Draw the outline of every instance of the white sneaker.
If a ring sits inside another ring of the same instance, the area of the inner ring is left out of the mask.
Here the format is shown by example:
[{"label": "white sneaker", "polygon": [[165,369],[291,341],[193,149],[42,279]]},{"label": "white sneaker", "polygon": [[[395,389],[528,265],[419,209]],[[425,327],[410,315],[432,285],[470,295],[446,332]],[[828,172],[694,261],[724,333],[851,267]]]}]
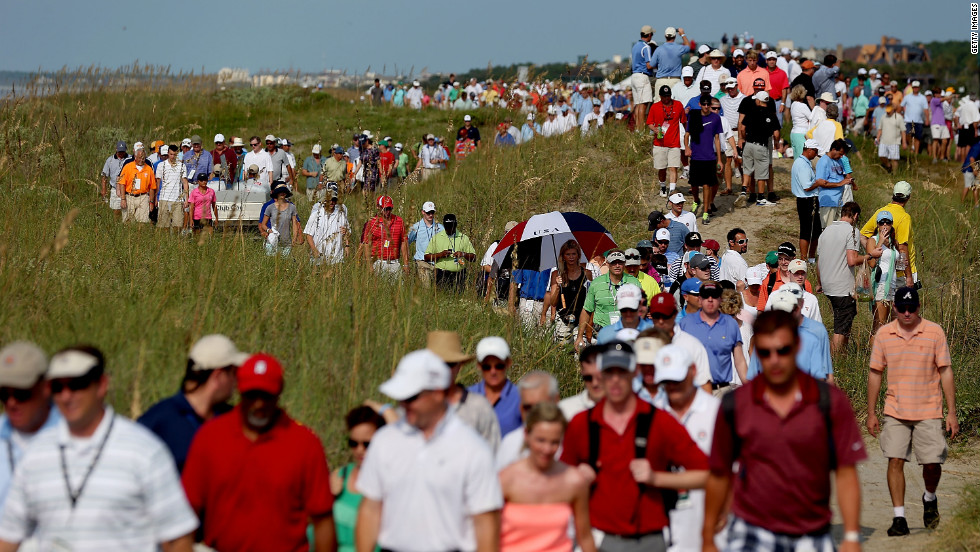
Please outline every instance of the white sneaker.
[{"label": "white sneaker", "polygon": [[660,190],[660,196],[662,197],[666,197],[668,196],[667,189],[665,186],[662,186]]},{"label": "white sneaker", "polygon": [[776,204],[772,203],[763,198],[764,199],[759,199],[756,204],[758,206],[771,206]]},{"label": "white sneaker", "polygon": [[742,207],[746,206],[747,200],[747,195],[743,192],[734,200],[734,207],[739,208],[737,207]]},{"label": "white sneaker", "polygon": [[688,167],[684,167],[684,168],[680,177],[680,178],[684,180],[688,180],[689,178],[689,169]]}]

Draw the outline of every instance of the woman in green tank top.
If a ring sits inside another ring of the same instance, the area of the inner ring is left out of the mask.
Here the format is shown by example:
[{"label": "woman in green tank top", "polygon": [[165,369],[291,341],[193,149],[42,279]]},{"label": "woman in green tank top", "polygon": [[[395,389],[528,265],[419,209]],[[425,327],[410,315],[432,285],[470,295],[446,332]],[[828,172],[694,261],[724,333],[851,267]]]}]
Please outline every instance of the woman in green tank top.
[{"label": "woman in green tank top", "polygon": [[362,497],[356,489],[357,478],[369,444],[374,434],[385,422],[381,415],[368,406],[360,406],[351,410],[346,417],[346,424],[348,431],[348,443],[353,461],[335,471],[331,476],[330,486],[335,498],[333,512],[339,552],[355,552],[355,527],[358,510]]}]

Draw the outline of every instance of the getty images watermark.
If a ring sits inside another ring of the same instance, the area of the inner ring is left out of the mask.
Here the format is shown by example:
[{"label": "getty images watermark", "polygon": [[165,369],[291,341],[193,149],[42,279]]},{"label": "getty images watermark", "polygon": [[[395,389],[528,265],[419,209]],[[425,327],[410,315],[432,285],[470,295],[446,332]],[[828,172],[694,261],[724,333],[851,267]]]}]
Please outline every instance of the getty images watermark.
[{"label": "getty images watermark", "polygon": [[978,30],[980,30],[980,21],[978,21],[978,3],[970,3],[971,15],[971,27],[970,40],[971,54],[976,55],[980,49],[978,46]]}]

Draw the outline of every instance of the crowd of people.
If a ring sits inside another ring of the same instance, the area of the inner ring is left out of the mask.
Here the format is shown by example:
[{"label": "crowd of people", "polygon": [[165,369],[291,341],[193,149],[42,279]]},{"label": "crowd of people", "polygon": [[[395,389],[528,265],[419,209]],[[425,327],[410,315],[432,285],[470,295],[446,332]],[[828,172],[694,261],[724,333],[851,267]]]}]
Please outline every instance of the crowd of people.
[{"label": "crowd of people", "polygon": [[[935,529],[940,518],[936,492],[949,438],[958,432],[951,361],[944,329],[921,316],[920,275],[908,205],[914,189],[906,180],[893,184],[892,199],[863,222],[847,136],[873,137],[883,166],[894,171],[901,152],[963,163],[964,193],[980,205],[974,171],[980,167],[979,110],[974,99],[912,80],[903,88],[886,72],[862,69],[848,82],[835,55],[808,61],[793,49],[770,50],[765,43],[695,44],[681,28],[665,28],[663,45],[653,42],[654,29],[644,25],[630,55],[631,75],[620,83],[457,81],[453,74],[430,95],[417,80],[411,87],[376,81],[366,94],[375,105],[465,112],[453,141],[428,133],[409,146],[366,130],[353,134],[350,146],[314,144],[299,168],[290,140],[269,135],[248,140],[216,134],[209,152],[197,134],[177,145],[119,142],[102,169],[102,194],[123,219],[192,231],[210,230],[218,218],[215,194],[228,189],[269,193],[258,222],[267,255],[285,255],[305,242],[313,265],[361,260],[378,275],[454,293],[473,293],[515,315],[526,328],[576,351],[582,389],[562,399],[555,370],[515,366],[510,344],[499,336],[482,337],[470,355],[455,331],[429,331],[424,347],[402,357],[392,377],[378,388],[391,403],[366,400],[345,415],[351,462],[330,472],[320,439],[279,405],[287,369],[271,354],[244,354],[224,335],[203,336],[190,350],[180,390],[131,422],[105,403],[109,375],[102,352],[90,346],[70,347],[50,357],[30,342],[13,342],[0,352],[0,439],[6,440],[7,463],[0,462],[0,552],[27,542],[45,549],[189,550],[195,542],[216,550],[483,551],[832,550],[830,491],[833,480],[844,527],[841,550],[860,550],[860,485],[856,465],[867,457],[852,406],[835,384],[834,360],[848,349],[861,293],[872,303],[867,428],[887,458],[893,514],[888,536],[908,535],[903,465],[915,454],[924,482],[922,526]],[[495,240],[480,258],[465,221],[425,200],[414,222],[397,214],[388,188],[414,178],[427,179],[490,143],[503,148],[574,131],[586,135],[617,123],[650,135],[654,185],[666,205],[648,215],[650,238],[602,251],[586,251],[576,238],[557,245],[553,266],[500,266]],[[747,260],[751,236],[738,226],[727,231],[725,247],[700,232],[714,220],[718,195],[737,195],[736,206],[767,206],[781,201],[773,186],[773,158],[792,157],[791,184],[800,231],[751,266]],[[490,105],[527,117],[520,129],[507,116],[486,141],[469,111]],[[375,199],[375,212],[357,231],[342,200],[357,189]],[[475,360],[482,379],[468,388],[456,381],[463,367]],[[305,226],[291,197],[303,189],[313,207]],[[825,327],[817,296],[829,300],[832,324]],[[887,373],[884,410],[877,399]]]}]

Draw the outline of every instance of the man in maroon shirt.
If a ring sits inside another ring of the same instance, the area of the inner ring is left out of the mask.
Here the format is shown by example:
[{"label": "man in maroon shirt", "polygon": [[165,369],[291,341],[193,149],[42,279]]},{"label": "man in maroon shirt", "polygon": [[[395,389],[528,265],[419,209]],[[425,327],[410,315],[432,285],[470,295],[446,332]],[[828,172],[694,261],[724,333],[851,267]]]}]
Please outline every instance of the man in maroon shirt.
[{"label": "man in maroon shirt", "polygon": [[[217,550],[296,552],[310,550],[321,552],[336,550],[335,528],[332,516],[333,497],[329,484],[330,473],[320,440],[312,431],[291,419],[278,405],[283,386],[283,372],[280,363],[270,355],[259,353],[250,357],[238,368],[237,377],[241,402],[229,413],[219,416],[204,424],[192,443],[182,476],[185,492],[203,527],[203,543]],[[313,525],[313,547],[307,542],[307,527]]]},{"label": "man in maroon shirt", "polygon": [[215,148],[211,151],[214,165],[223,165],[225,170],[223,174],[227,176],[226,180],[229,185],[235,181],[237,173],[238,156],[231,148],[226,147],[224,134],[215,134],[214,140]]},{"label": "man in maroon shirt", "polygon": [[[732,511],[735,517],[730,529],[727,552],[766,550],[786,551],[797,550],[829,551],[835,547],[830,533],[831,511],[829,505],[831,491],[830,474],[834,471],[838,501],[845,531],[840,551],[846,552],[860,551],[860,487],[856,464],[867,457],[852,409],[846,395],[836,387],[818,381],[798,369],[795,359],[800,343],[797,324],[788,312],[770,311],[760,314],[753,326],[756,351],[760,358],[763,372],[724,399],[716,421],[710,460],[710,474],[706,487],[705,518],[703,532],[704,552],[716,552],[712,538],[727,515],[722,511],[733,491]],[[736,461],[740,464],[738,474],[733,474],[732,467]]]},{"label": "man in maroon shirt", "polygon": [[[664,551],[666,547],[662,531],[669,524],[664,499],[666,490],[702,488],[707,477],[708,460],[690,437],[686,429],[669,414],[639,399],[631,387],[637,363],[633,350],[627,343],[611,342],[598,357],[598,367],[605,398],[590,409],[576,415],[570,423],[565,435],[561,460],[567,464],[578,467],[589,479],[594,479],[589,506],[592,527],[604,533],[604,537],[596,542],[600,549],[619,552]],[[647,431],[637,436],[638,426],[644,425]],[[668,467],[682,468],[686,471],[672,472]],[[592,436],[598,437],[598,443],[591,443]]]}]

